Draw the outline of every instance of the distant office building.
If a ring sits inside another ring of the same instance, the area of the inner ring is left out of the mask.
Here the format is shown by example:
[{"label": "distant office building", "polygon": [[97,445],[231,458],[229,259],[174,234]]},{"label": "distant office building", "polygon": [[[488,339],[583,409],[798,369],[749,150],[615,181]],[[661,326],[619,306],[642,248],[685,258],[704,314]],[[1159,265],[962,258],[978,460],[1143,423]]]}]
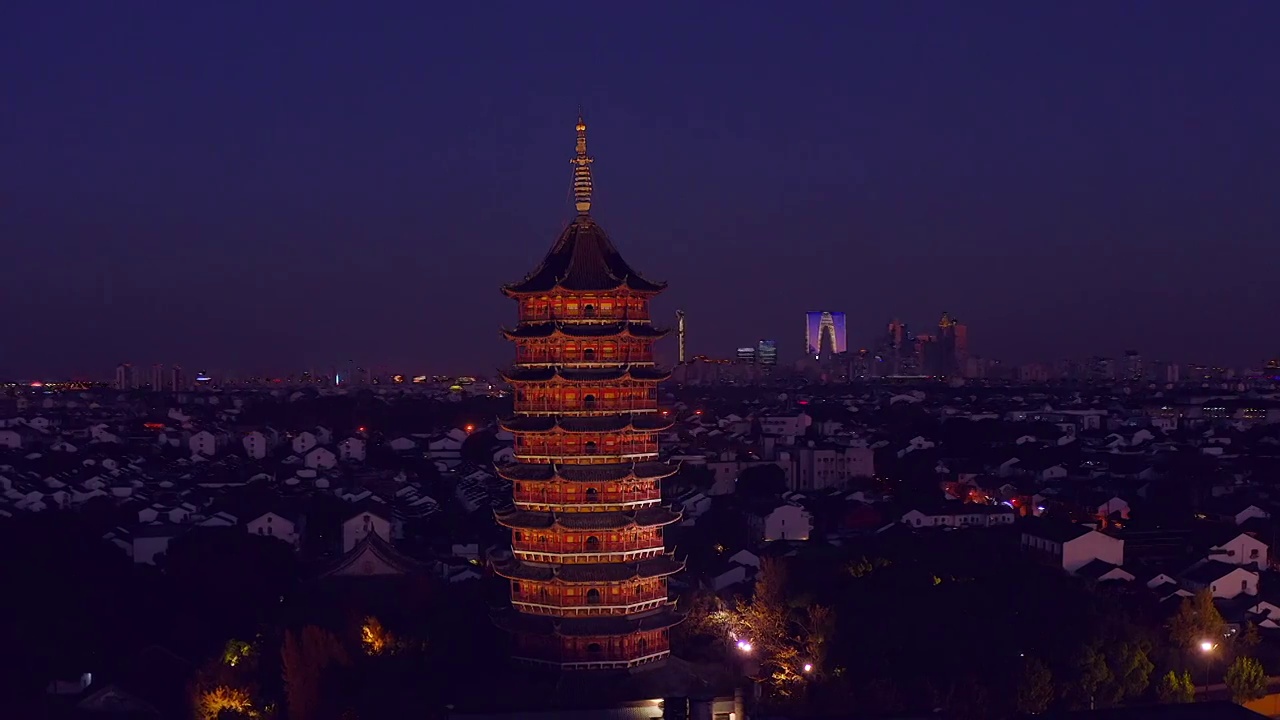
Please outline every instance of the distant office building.
[{"label": "distant office building", "polygon": [[763,367],[768,368],[777,366],[777,341],[762,339],[758,341],[755,352],[755,357],[756,363]]},{"label": "distant office building", "polygon": [[739,363],[746,364],[755,364],[757,359],[755,347],[738,347],[736,354],[736,358]]},{"label": "distant office building", "polygon": [[134,387],[134,373],[132,365],[128,363],[121,363],[116,369],[113,387],[118,390],[128,390]]},{"label": "distant office building", "polygon": [[165,389],[164,378],[164,366],[161,364],[154,364],[151,369],[151,375],[149,387],[150,391],[161,391]]},{"label": "distant office building", "polygon": [[824,359],[847,351],[846,317],[844,312],[820,311],[806,312],[806,354],[815,359]]},{"label": "distant office building", "polygon": [[172,392],[179,392],[185,390],[185,378],[182,368],[178,366],[174,366],[170,369],[169,378],[169,382],[168,389]]},{"label": "distant office building", "polygon": [[944,311],[938,325],[938,333],[936,341],[930,348],[931,356],[924,358],[927,374],[942,376],[954,376],[962,374],[967,366],[968,352],[967,326],[952,317]]},{"label": "distant office building", "polygon": [[1140,382],[1144,380],[1146,374],[1143,359],[1140,353],[1134,350],[1128,350],[1125,354],[1124,379],[1133,382]]}]

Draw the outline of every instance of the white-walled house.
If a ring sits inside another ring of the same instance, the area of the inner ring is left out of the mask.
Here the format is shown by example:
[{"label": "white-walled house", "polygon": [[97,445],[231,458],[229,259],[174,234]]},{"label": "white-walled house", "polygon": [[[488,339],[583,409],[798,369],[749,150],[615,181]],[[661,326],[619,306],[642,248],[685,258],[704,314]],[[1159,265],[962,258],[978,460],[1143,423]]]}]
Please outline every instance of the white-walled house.
[{"label": "white-walled house", "polygon": [[1012,508],[1005,504],[992,505],[970,504],[954,502],[935,508],[914,508],[903,514],[901,522],[913,528],[955,528],[988,527],[1013,524],[1015,517],[1015,513]]},{"label": "white-walled house", "polygon": [[748,514],[747,519],[756,536],[766,541],[787,540],[808,540],[813,528],[811,513],[799,506],[785,503],[768,511]]},{"label": "white-walled house", "polygon": [[1085,526],[1064,522],[1041,521],[1032,523],[1022,532],[1021,543],[1023,550],[1041,556],[1070,573],[1074,573],[1094,560],[1100,560],[1117,566],[1124,565],[1124,541]]},{"label": "white-walled house", "polygon": [[1242,594],[1252,596],[1258,594],[1259,574],[1243,567],[1214,560],[1207,560],[1198,563],[1182,573],[1182,583],[1190,590],[1196,591],[1206,589],[1210,591],[1215,598],[1230,599]]},{"label": "white-walled house", "polygon": [[309,468],[318,469],[331,469],[337,465],[337,456],[327,448],[318,446],[313,448],[304,455],[304,465]]},{"label": "white-walled house", "polygon": [[246,453],[251,458],[260,460],[265,458],[268,454],[278,443],[278,435],[272,431],[264,432],[260,430],[254,430],[244,436],[243,443]]},{"label": "white-walled house", "polygon": [[365,442],[362,438],[356,437],[349,437],[338,444],[339,457],[342,461],[353,462],[360,462],[365,460],[366,456],[366,447]]},{"label": "white-walled house", "polygon": [[1264,569],[1268,567],[1269,546],[1258,538],[1243,532],[1229,533],[1230,538],[1215,543],[1209,550],[1209,559],[1232,565],[1245,566],[1251,566],[1257,569]]},{"label": "white-walled house", "polygon": [[221,444],[219,436],[208,430],[202,430],[191,435],[188,440],[188,444],[189,448],[193,454],[209,457],[216,455]]},{"label": "white-walled house", "polygon": [[315,434],[304,430],[293,437],[291,445],[294,453],[298,455],[303,455],[319,444],[318,440]]},{"label": "white-walled house", "polygon": [[367,509],[351,517],[343,523],[343,552],[349,552],[371,532],[375,533],[383,540],[390,543],[392,534],[390,520],[371,509]]},{"label": "white-walled house", "polygon": [[282,514],[270,510],[245,523],[249,534],[261,535],[276,538],[296,547],[300,541],[300,530],[298,522]]}]

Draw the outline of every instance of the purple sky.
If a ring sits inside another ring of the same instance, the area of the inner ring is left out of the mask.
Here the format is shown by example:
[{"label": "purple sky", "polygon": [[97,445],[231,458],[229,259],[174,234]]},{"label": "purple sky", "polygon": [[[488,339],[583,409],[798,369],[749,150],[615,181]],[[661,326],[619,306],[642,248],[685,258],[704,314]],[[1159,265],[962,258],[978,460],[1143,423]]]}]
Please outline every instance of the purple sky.
[{"label": "purple sky", "polygon": [[1017,361],[1139,350],[1147,357],[1249,363],[1278,352],[1275,284],[1280,226],[1280,2],[918,2],[584,4],[580,3],[203,3],[9,2],[0,15],[0,232],[6,261],[0,265],[0,376],[108,375],[118,361],[279,372],[344,362],[435,371],[490,370],[511,358],[496,329],[516,314],[496,288],[532,269],[573,212],[568,195],[575,109],[586,105],[597,190],[595,215],[635,267],[671,284],[657,308],[688,312],[690,352],[724,355],[759,337],[777,338],[785,362],[802,352],[804,311],[824,308],[848,312],[850,346],[862,346],[895,314],[915,327],[933,324],[944,309],[969,324],[972,352]]}]

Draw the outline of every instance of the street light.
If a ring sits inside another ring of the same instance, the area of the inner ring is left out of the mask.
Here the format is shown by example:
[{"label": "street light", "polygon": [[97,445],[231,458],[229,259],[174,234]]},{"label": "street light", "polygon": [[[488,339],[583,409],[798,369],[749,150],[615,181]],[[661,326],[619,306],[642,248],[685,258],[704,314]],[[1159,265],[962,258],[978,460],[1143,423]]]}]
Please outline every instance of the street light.
[{"label": "street light", "polygon": [[1210,641],[1206,640],[1201,642],[1199,646],[1201,651],[1204,653],[1208,653],[1216,648],[1216,644],[1215,644]]},{"label": "street light", "polygon": [[812,663],[805,663],[803,666],[803,672],[808,673],[812,672],[813,668]]},{"label": "street light", "polygon": [[743,640],[739,640],[736,645],[737,649],[745,654],[751,653],[753,649],[753,645],[749,641]]}]

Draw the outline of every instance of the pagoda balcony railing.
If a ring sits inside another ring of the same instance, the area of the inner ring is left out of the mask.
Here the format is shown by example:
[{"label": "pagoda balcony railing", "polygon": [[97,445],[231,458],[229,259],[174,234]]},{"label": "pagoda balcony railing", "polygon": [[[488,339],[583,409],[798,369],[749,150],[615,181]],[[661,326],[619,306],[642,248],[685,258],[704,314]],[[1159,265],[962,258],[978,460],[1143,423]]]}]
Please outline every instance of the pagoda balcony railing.
[{"label": "pagoda balcony railing", "polygon": [[[643,612],[657,608],[669,602],[667,595],[664,590],[661,597],[636,601],[631,603],[609,604],[591,604],[584,601],[564,603],[559,605],[528,602],[514,595],[511,603],[517,610],[530,614],[557,616],[604,616]],[[613,603],[617,601],[610,600],[605,602]]]},{"label": "pagoda balcony railing", "polygon": [[610,323],[622,321],[646,321],[651,319],[649,309],[623,308],[616,308],[607,312],[598,309],[588,312],[581,310],[574,312],[562,309],[556,310],[544,307],[531,310],[521,305],[519,312],[519,321],[524,322],[545,322],[553,320],[598,321],[605,323]]},{"label": "pagoda balcony railing", "polygon": [[517,358],[515,363],[516,367],[533,368],[559,366],[581,369],[596,369],[616,367],[620,365],[653,366],[656,362],[652,354],[637,353],[627,356],[612,357],[597,355],[585,360],[580,353],[517,353]]},{"label": "pagoda balcony railing", "polygon": [[525,663],[554,666],[568,670],[597,670],[630,668],[662,660],[671,654],[669,648],[657,652],[647,651],[645,655],[627,659],[624,653],[616,653],[620,657],[606,658],[604,653],[577,653],[565,654],[560,660],[518,655],[513,655],[514,660]]},{"label": "pagoda balcony railing", "polygon": [[[621,563],[657,557],[665,553],[665,546],[661,544],[655,547],[638,547],[631,549],[618,549],[611,551],[559,552],[513,546],[513,553],[519,559],[530,562],[564,564]],[[615,547],[629,543],[618,543],[611,546]],[[638,545],[653,543],[634,543]]]},{"label": "pagoda balcony railing", "polygon": [[655,448],[649,451],[607,454],[586,454],[578,455],[556,454],[531,454],[519,453],[515,455],[517,461],[522,462],[536,464],[558,463],[587,465],[594,464],[612,464],[635,461],[640,462],[656,460],[658,456]]},{"label": "pagoda balcony railing", "polygon": [[545,511],[554,509],[575,510],[586,512],[606,512],[630,509],[639,509],[658,505],[662,499],[659,491],[652,493],[652,497],[636,498],[625,500],[602,499],[598,501],[582,502],[581,496],[553,495],[542,495],[538,497],[528,497],[517,494],[513,496],[513,502],[518,508],[526,510]]},{"label": "pagoda balcony railing", "polygon": [[598,401],[589,407],[579,403],[567,403],[556,400],[536,401],[522,401],[517,399],[514,404],[514,411],[518,414],[531,416],[568,415],[588,417],[595,416],[615,415],[621,413],[658,413],[657,399],[638,399],[619,401]]}]

